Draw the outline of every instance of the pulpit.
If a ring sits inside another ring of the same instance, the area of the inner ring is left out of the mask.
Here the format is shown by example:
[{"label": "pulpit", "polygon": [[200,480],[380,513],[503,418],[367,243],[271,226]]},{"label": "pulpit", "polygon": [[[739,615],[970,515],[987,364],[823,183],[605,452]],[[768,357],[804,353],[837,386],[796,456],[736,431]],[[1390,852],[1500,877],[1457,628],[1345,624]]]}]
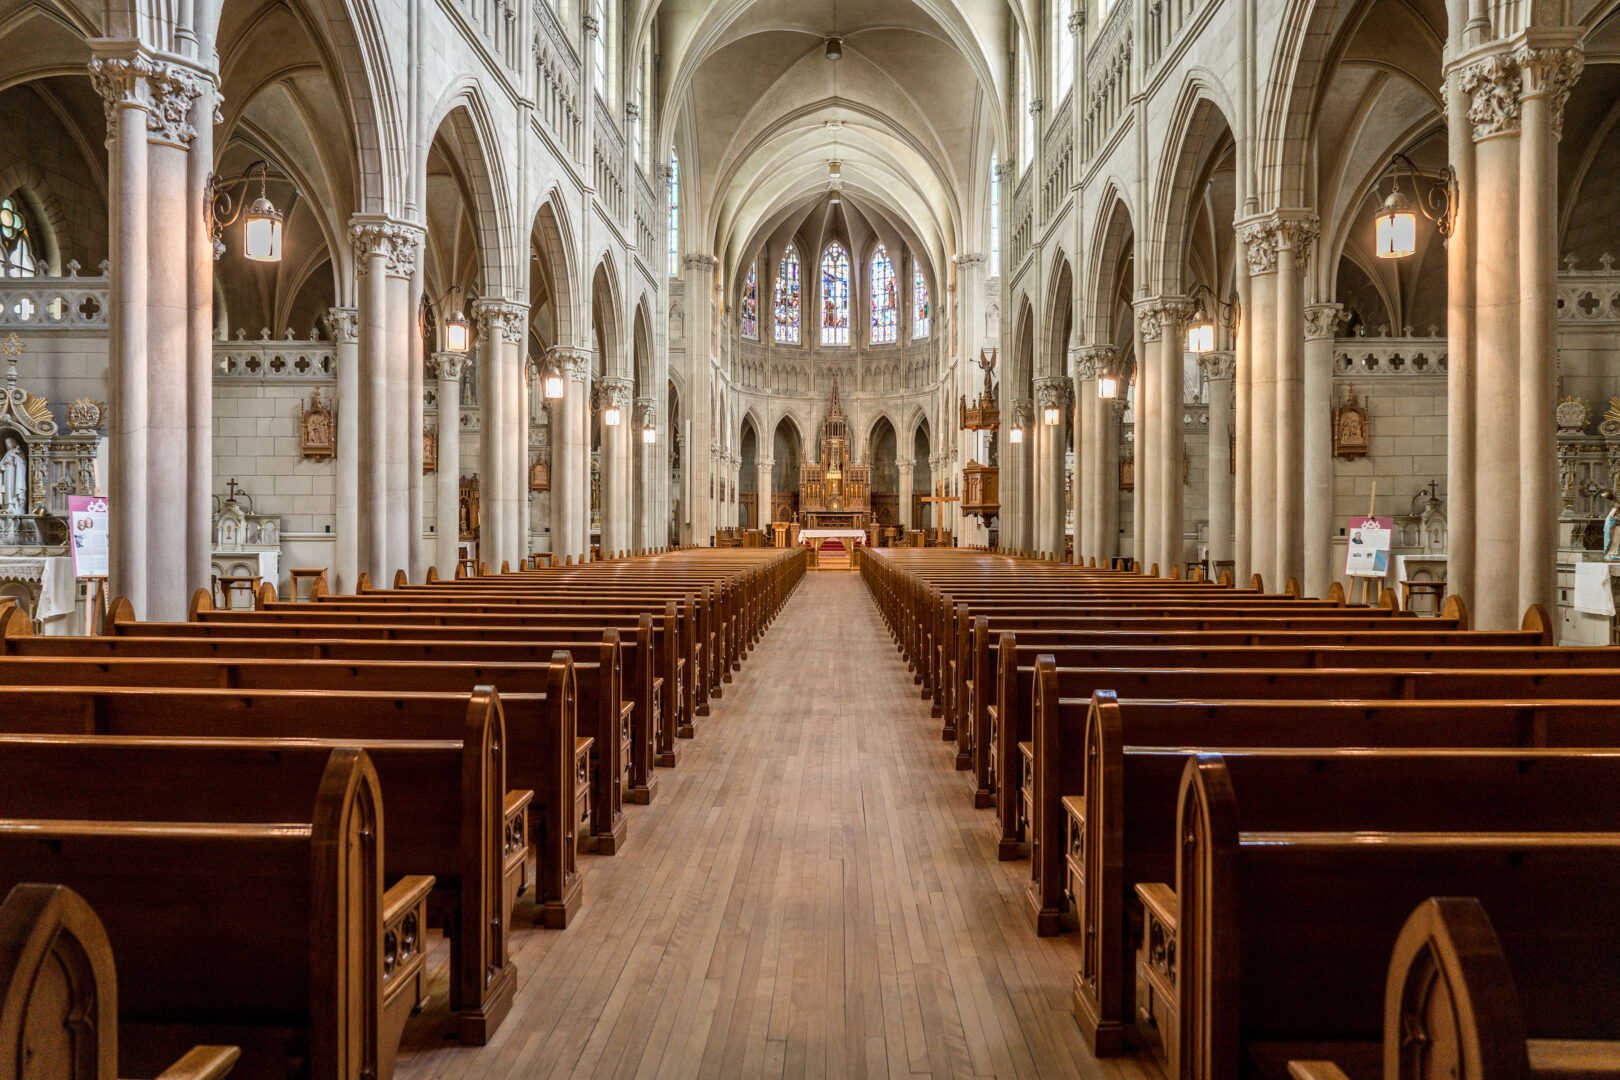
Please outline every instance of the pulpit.
[{"label": "pulpit", "polygon": [[963,468],[963,488],[961,498],[961,506],[963,513],[982,516],[988,518],[996,516],[999,511],[999,468],[994,466],[983,465],[970,460]]}]

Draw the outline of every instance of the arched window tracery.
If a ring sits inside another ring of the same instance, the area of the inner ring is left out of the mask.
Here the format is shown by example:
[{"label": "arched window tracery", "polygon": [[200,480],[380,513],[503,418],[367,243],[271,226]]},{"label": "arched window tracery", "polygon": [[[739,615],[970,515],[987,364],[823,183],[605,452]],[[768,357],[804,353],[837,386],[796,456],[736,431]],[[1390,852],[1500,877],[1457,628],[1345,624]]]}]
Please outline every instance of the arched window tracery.
[{"label": "arched window tracery", "polygon": [[742,336],[752,340],[758,340],[758,295],[757,262],[750,266],[744,282],[740,304],[740,320]]},{"label": "arched window tracery", "polygon": [[846,250],[840,241],[834,241],[826,248],[821,264],[821,300],[822,306],[821,341],[822,345],[848,345],[850,341],[850,261]]},{"label": "arched window tracery", "polygon": [[37,234],[32,230],[28,215],[20,194],[13,193],[0,200],[0,277],[30,277],[39,275]]},{"label": "arched window tracery", "polygon": [[782,344],[800,344],[801,305],[800,262],[795,246],[790,245],[784,254],[779,267],[774,292],[774,337],[776,342]]},{"label": "arched window tracery", "polygon": [[870,301],[871,309],[870,340],[873,345],[895,343],[898,338],[898,284],[893,264],[888,255],[885,245],[880,244],[873,255],[870,272]]},{"label": "arched window tracery", "polygon": [[931,298],[926,278],[919,264],[914,266],[912,289],[913,305],[913,324],[912,335],[913,339],[926,338],[931,333]]}]

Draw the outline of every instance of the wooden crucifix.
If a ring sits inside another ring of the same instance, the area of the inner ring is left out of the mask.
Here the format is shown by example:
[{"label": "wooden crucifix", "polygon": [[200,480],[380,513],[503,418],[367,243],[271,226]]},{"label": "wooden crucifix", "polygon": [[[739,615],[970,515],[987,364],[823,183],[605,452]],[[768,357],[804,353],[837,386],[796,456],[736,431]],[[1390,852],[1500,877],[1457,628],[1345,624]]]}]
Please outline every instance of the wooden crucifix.
[{"label": "wooden crucifix", "polygon": [[[931,496],[924,496],[919,500],[924,503],[940,504],[955,503],[960,501],[960,497],[956,495],[945,495],[943,491],[943,481],[936,482],[935,494]],[[937,547],[942,539],[941,515],[936,509],[936,523],[934,529],[934,542]]]}]

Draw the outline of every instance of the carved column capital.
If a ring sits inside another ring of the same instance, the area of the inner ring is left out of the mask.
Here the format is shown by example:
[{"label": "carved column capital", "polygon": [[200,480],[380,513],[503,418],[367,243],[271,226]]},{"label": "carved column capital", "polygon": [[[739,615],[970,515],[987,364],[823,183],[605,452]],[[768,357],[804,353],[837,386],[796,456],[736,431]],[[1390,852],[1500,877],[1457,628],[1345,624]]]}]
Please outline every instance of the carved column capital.
[{"label": "carved column capital", "polygon": [[985,255],[979,253],[959,254],[956,259],[956,266],[959,273],[982,270],[986,266],[987,260]]},{"label": "carved column capital", "polygon": [[1034,98],[1029,102],[1028,111],[1031,116],[1038,117],[1044,108],[1044,100],[1041,98]]},{"label": "carved column capital", "polygon": [[600,35],[600,22],[594,14],[587,13],[582,16],[582,21],[584,33],[587,38],[594,38]]},{"label": "carved column capital", "polygon": [[213,80],[199,69],[154,57],[135,47],[123,52],[98,55],[88,65],[92,85],[103,99],[110,140],[116,128],[118,110],[137,107],[145,112],[149,140],[185,148],[195,139],[196,131],[191,122],[193,105]]},{"label": "carved column capital", "polygon": [[350,307],[333,307],[328,309],[322,320],[325,330],[335,344],[353,344],[358,342],[358,309]]},{"label": "carved column capital", "polygon": [[419,226],[383,215],[363,214],[350,217],[350,238],[356,261],[356,273],[362,275],[370,271],[373,259],[381,258],[384,271],[391,276],[410,277],[415,271],[417,257],[425,235]]},{"label": "carved column capital", "polygon": [[1118,349],[1112,345],[1092,345],[1075,350],[1075,379],[1080,382],[1092,381],[1111,369],[1118,359]]},{"label": "carved column capital", "polygon": [[1526,45],[1515,53],[1521,75],[1521,100],[1542,96],[1550,98],[1550,118],[1554,137],[1561,137],[1564,108],[1572,88],[1584,69],[1584,51],[1577,43],[1553,47],[1537,47]]},{"label": "carved column capital", "polygon": [[1304,321],[1305,335],[1307,339],[1335,338],[1339,329],[1349,318],[1349,312],[1340,303],[1307,305],[1304,310]]},{"label": "carved column capital", "polygon": [[1232,380],[1235,376],[1235,353],[1231,351],[1222,351],[1218,350],[1199,354],[1199,365],[1208,381]]},{"label": "carved column capital", "polygon": [[1237,223],[1238,235],[1245,245],[1251,274],[1270,273],[1276,271],[1278,251],[1288,249],[1295,250],[1298,264],[1309,259],[1312,245],[1320,230],[1319,220],[1316,215],[1307,211],[1279,211],[1273,213],[1243,220]]},{"label": "carved column capital", "polygon": [[603,407],[616,407],[622,410],[630,406],[633,394],[633,382],[629,379],[618,377],[603,377],[596,382],[600,402]]},{"label": "carved column capital", "polygon": [[1071,35],[1078,35],[1085,27],[1085,17],[1084,10],[1082,9],[1077,11],[1069,17],[1067,24],[1068,29]]},{"label": "carved column capital", "polygon": [[1071,401],[1073,393],[1071,380],[1065,375],[1035,379],[1033,385],[1037,401],[1042,409],[1052,408],[1065,409]]},{"label": "carved column capital", "polygon": [[557,346],[548,351],[547,357],[568,380],[582,384],[587,381],[590,373],[591,357],[588,350],[562,346]]},{"label": "carved column capital", "polygon": [[696,253],[685,255],[683,261],[685,269],[711,273],[716,269],[717,261],[715,255]]},{"label": "carved column capital", "polygon": [[472,306],[474,316],[484,329],[485,336],[491,339],[498,333],[504,342],[512,344],[522,343],[528,324],[529,311],[528,306],[502,299],[488,298],[475,301]]},{"label": "carved column capital", "polygon": [[448,352],[434,352],[429,359],[438,380],[451,383],[460,379],[464,369],[470,362],[466,353]]}]

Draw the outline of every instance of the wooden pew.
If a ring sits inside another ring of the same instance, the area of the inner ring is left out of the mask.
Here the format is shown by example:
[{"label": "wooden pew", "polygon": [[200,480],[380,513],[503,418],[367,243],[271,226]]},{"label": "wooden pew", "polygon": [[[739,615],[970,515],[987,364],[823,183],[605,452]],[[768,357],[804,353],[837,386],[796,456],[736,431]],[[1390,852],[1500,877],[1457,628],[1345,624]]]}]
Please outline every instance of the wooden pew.
[{"label": "wooden pew", "polygon": [[[1561,977],[1571,987],[1611,987],[1620,964],[1620,936],[1612,932],[1620,913],[1620,842],[1612,814],[1598,821],[1585,810],[1586,791],[1547,792],[1536,805],[1535,816],[1512,832],[1378,830],[1298,830],[1267,820],[1250,830],[1250,815],[1269,801],[1238,782],[1219,755],[1205,755],[1188,764],[1178,818],[1177,1018],[1169,1056],[1172,1074],[1226,1080],[1243,1075],[1286,1077],[1288,1060],[1325,1059],[1374,1064],[1379,1060],[1388,958],[1410,911],[1431,895],[1476,896],[1500,926],[1524,927],[1529,941],[1554,949]],[[1578,1015],[1565,1018],[1566,1030],[1614,1029],[1614,998],[1565,995]],[[1562,929],[1587,924],[1604,927],[1572,948]],[[1374,811],[1382,793],[1362,793],[1362,802]]]},{"label": "wooden pew", "polygon": [[[150,736],[221,738],[309,738],[339,740],[456,740],[463,737],[471,694],[106,687],[0,687],[0,732],[19,734]],[[553,662],[554,690],[542,695],[501,695],[506,724],[507,789],[533,790],[528,837],[537,861],[535,888],[541,924],[562,929],[579,907],[581,894],[575,822],[576,776],[575,696],[571,658],[560,652]]]},{"label": "wooden pew", "polygon": [[[1382,1069],[1370,1069],[1356,1080],[1550,1080],[1578,1076],[1596,1080],[1620,1076],[1620,1024],[1610,1006],[1620,995],[1614,967],[1597,967],[1585,960],[1610,948],[1614,928],[1590,919],[1560,926],[1553,941],[1540,919],[1528,926],[1506,923],[1499,929],[1477,897],[1433,897],[1420,904],[1408,918],[1395,943],[1385,984]],[[1350,1080],[1334,1061],[1289,1061],[1289,1071],[1294,1080]],[[1584,971],[1592,981],[1575,983],[1575,971]]]},{"label": "wooden pew", "polygon": [[[70,1080],[118,1080],[118,989],[113,953],[103,924],[83,898],[65,885],[25,883],[15,886],[0,905],[0,1080],[23,1080],[24,1076]],[[230,1073],[241,1053],[236,1046],[195,1046],[161,1073],[158,1080],[218,1080]]]},{"label": "wooden pew", "polygon": [[[80,736],[0,736],[0,775],[31,777],[30,782],[0,789],[0,819],[59,818],[66,806],[75,818],[120,821],[270,823],[297,819],[334,751],[348,746],[366,751],[390,799],[387,847],[382,851],[385,882],[426,875],[437,881],[428,908],[431,925],[443,926],[451,951],[450,1005],[464,1043],[484,1045],[510,1009],[518,977],[508,946],[509,926],[524,877],[528,808],[534,793],[505,788],[505,731],[499,699],[488,686],[472,693],[461,738],[453,741],[192,738]],[[94,798],[79,797],[89,787]]]},{"label": "wooden pew", "polygon": [[[1516,763],[1534,760],[1540,748],[1620,746],[1620,716],[1607,701],[1229,701],[1213,702],[1122,700],[1107,692],[1098,694],[1088,716],[1085,780],[1062,798],[1066,827],[1063,833],[1064,889],[1073,898],[1082,935],[1082,959],[1075,983],[1075,1015],[1096,1053],[1119,1053],[1130,1021],[1133,977],[1138,1000],[1145,994],[1139,978],[1153,975],[1153,964],[1134,972],[1129,959],[1140,938],[1139,885],[1173,880],[1176,844],[1175,813],[1184,765],[1197,750],[1239,746],[1248,750],[1223,752],[1292,757],[1306,782],[1320,782],[1324,801],[1334,786],[1318,774],[1326,754],[1343,767],[1335,776],[1364,776],[1372,766],[1348,763],[1337,752],[1345,745],[1380,748],[1448,748],[1434,755],[1491,758],[1488,748],[1507,748],[1496,757]],[[1507,822],[1513,803],[1504,797],[1499,810],[1481,811],[1479,822]],[[1301,786],[1278,780],[1277,799],[1282,806]],[[1174,925],[1174,900],[1171,894],[1160,923]],[[1592,800],[1593,806],[1613,805],[1605,794]],[[1451,789],[1434,786],[1436,797],[1450,796]],[[1593,751],[1593,760],[1613,756]]]},{"label": "wooden pew", "polygon": [[200,1042],[242,1047],[235,1078],[308,1076],[315,1080],[350,1080],[370,1074],[388,1080],[405,1020],[424,997],[425,971],[421,935],[432,878],[407,878],[383,890],[384,817],[378,777],[362,750],[335,750],[304,815],[280,824],[119,822],[88,820],[0,820],[0,889],[37,880],[73,887],[100,916],[119,967],[118,1063],[133,1075],[151,1075]]}]

